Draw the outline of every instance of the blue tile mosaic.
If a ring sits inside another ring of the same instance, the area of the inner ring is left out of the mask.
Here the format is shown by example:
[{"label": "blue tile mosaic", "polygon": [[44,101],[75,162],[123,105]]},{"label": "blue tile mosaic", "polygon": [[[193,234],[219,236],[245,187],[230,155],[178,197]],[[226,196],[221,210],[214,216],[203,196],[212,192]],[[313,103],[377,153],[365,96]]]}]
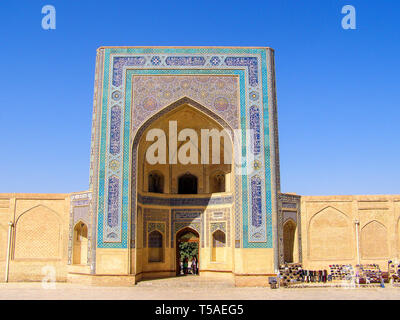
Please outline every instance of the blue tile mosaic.
[{"label": "blue tile mosaic", "polygon": [[120,151],[120,146],[121,124],[121,107],[118,105],[116,105],[111,108],[110,133],[110,153],[114,155],[119,153]]},{"label": "blue tile mosaic", "polygon": [[144,196],[138,193],[138,203],[142,204],[151,205],[161,205],[174,207],[181,206],[201,206],[214,205],[229,204],[233,203],[233,197],[231,196],[226,197],[208,198],[166,198],[151,196]]},{"label": "blue tile mosaic", "polygon": [[203,66],[205,63],[205,59],[204,57],[190,56],[173,56],[171,57],[167,57],[165,63],[166,61],[166,65],[173,66]]},{"label": "blue tile mosaic", "polygon": [[258,83],[258,58],[254,57],[227,57],[225,60],[226,65],[229,66],[244,66],[248,67],[249,79],[249,84],[252,86],[256,86]]},{"label": "blue tile mosaic", "polygon": [[250,129],[253,130],[253,136],[251,148],[254,155],[258,155],[260,153],[261,149],[261,144],[260,117],[259,108],[256,106],[251,106],[249,110]]},{"label": "blue tile mosaic", "polygon": [[252,211],[251,216],[252,216],[251,220],[254,227],[260,227],[262,223],[262,199],[261,195],[262,191],[261,184],[262,184],[261,179],[259,176],[254,176],[251,180],[251,185],[252,207]]}]

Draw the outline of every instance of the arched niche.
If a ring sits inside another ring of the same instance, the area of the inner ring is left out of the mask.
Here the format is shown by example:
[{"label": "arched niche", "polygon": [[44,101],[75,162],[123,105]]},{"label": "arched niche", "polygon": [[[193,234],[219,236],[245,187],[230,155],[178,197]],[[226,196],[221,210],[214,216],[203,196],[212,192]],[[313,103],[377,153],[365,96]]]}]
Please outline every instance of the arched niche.
[{"label": "arched niche", "polygon": [[45,206],[40,205],[30,209],[24,213],[17,219],[15,227],[15,259],[61,259],[62,250],[62,228],[59,216],[56,212]]},{"label": "arched niche", "polygon": [[324,260],[347,259],[353,258],[354,254],[354,241],[352,225],[348,217],[344,213],[333,207],[329,206],[315,214],[311,219],[308,230],[308,253],[310,258],[314,260]]},{"label": "arched niche", "polygon": [[294,262],[294,250],[295,244],[296,226],[297,228],[296,223],[291,219],[289,219],[284,223],[283,228],[283,233],[284,255],[284,262],[286,263],[290,263]]},{"label": "arched niche", "polygon": [[214,171],[210,176],[209,183],[209,187],[210,193],[217,193],[226,192],[226,176],[225,172],[221,171]]},{"label": "arched niche", "polygon": [[225,233],[221,230],[217,229],[212,235],[212,244],[211,261],[214,262],[221,262],[225,260],[225,258],[226,237]]},{"label": "arched niche", "polygon": [[385,226],[381,223],[375,220],[373,220],[362,227],[361,232],[360,251],[361,249],[361,258],[366,259],[372,259],[379,258],[384,259],[389,258],[388,239],[387,230]]},{"label": "arched niche", "polygon": [[164,252],[163,237],[162,233],[157,230],[153,230],[155,231],[150,232],[148,236],[148,262],[152,263],[155,262],[162,262],[163,260]]},{"label": "arched niche", "polygon": [[157,193],[163,193],[164,191],[164,175],[159,171],[153,170],[155,171],[151,171],[148,175],[148,192]]},{"label": "arched niche", "polygon": [[88,229],[87,225],[83,222],[79,221],[75,224],[74,228],[73,245],[73,264],[81,265],[85,265],[87,264],[88,256]]}]

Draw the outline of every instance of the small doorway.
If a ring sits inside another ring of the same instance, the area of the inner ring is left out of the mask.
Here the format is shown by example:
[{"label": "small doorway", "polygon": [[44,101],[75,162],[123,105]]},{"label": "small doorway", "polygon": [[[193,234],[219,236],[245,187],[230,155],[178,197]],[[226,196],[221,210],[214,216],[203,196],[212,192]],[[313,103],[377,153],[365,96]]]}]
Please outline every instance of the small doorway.
[{"label": "small doorway", "polygon": [[198,275],[199,273],[199,234],[194,230],[190,228],[185,228],[178,232],[176,238],[176,274],[179,275],[189,275],[187,274]]},{"label": "small doorway", "polygon": [[86,224],[80,221],[75,225],[74,229],[73,250],[73,264],[81,265],[85,265],[87,264],[88,252],[88,229]]},{"label": "small doorway", "polygon": [[296,230],[296,226],[295,222],[290,219],[284,223],[283,228],[283,232],[284,262],[287,263],[293,263],[294,261],[294,247]]}]

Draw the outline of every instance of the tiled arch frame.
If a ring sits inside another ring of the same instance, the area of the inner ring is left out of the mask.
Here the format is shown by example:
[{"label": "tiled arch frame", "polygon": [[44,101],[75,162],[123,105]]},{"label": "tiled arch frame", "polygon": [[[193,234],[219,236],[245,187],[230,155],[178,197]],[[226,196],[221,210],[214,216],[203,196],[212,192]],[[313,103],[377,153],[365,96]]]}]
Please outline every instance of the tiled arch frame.
[{"label": "tiled arch frame", "polygon": [[[279,168],[277,148],[277,136],[273,62],[273,50],[266,48],[230,48],[216,47],[202,48],[126,47],[105,47],[98,50],[95,84],[95,94],[93,119],[90,186],[93,191],[93,202],[92,209],[97,215],[96,245],[100,248],[128,248],[129,244],[130,210],[131,206],[130,169],[132,161],[130,147],[133,134],[141,124],[133,123],[131,117],[131,97],[130,83],[132,75],[176,75],[180,74],[191,75],[205,74],[212,75],[237,75],[240,79],[240,105],[239,124],[241,129],[259,128],[256,136],[250,138],[262,147],[257,155],[254,163],[248,165],[256,170],[241,181],[241,206],[235,213],[235,247],[252,248],[272,248],[273,211],[276,214],[276,192],[279,188]],[[253,195],[248,186],[255,175],[261,178],[262,183],[257,192],[261,191],[261,205],[252,205]],[[246,137],[245,132],[240,139],[244,142],[241,155],[247,160],[246,145]],[[260,216],[261,222],[257,219],[257,225],[252,225],[252,218],[255,214]]]}]

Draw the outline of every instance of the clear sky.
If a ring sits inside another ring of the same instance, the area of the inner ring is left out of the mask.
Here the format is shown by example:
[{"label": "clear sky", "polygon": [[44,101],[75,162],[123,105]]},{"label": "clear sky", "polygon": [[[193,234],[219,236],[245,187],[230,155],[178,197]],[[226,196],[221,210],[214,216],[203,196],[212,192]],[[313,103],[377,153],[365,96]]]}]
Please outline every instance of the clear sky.
[{"label": "clear sky", "polygon": [[[1,142],[0,165],[0,192],[73,192],[88,189],[91,119],[96,48],[103,45],[218,46],[268,46],[276,49],[276,67],[282,191],[308,195],[353,194],[400,194],[400,2],[396,0],[331,0],[193,1],[114,1],[32,0],[20,1],[2,0],[0,4],[0,61],[1,66],[0,87],[0,132]],[[356,8],[356,30],[344,30],[341,26],[342,17],[341,8],[348,3]],[[42,7],[48,4],[56,7],[56,30],[42,30]]]}]

